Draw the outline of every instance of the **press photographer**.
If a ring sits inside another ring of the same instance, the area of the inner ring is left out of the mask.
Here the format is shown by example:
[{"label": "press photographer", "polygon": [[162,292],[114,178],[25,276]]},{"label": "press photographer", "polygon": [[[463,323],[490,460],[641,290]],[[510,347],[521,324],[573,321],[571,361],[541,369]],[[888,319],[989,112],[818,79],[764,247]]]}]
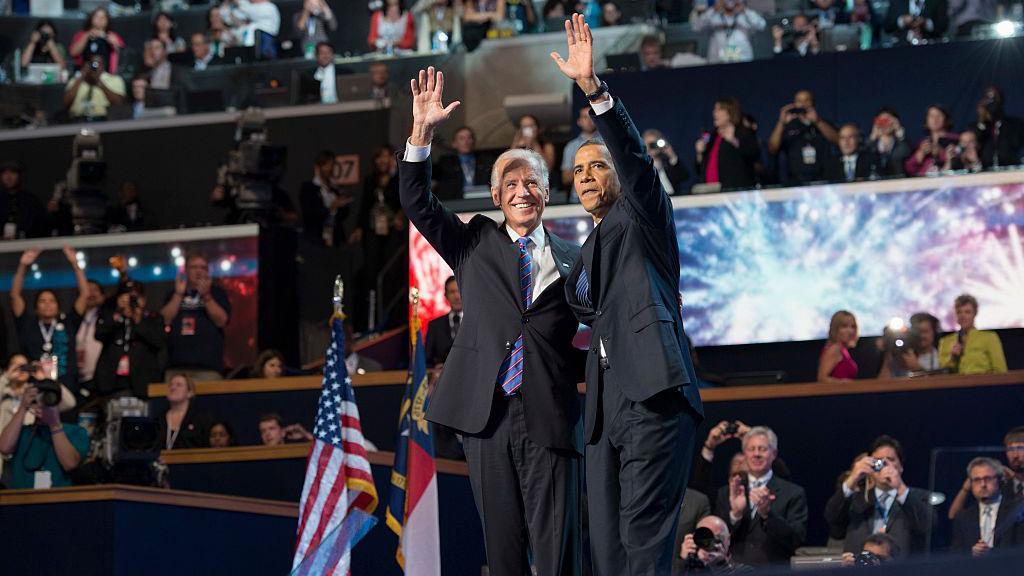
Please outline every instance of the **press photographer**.
[{"label": "press photographer", "polygon": [[931,371],[940,369],[937,345],[937,337],[940,331],[939,319],[930,314],[922,312],[911,316],[909,324],[905,325],[900,319],[886,327],[878,344],[883,353],[883,361],[879,374],[879,378],[894,377],[905,377],[914,372]]},{"label": "press photographer", "polygon": [[730,534],[726,523],[720,518],[716,516],[706,516],[698,522],[696,530],[691,534],[687,534],[684,538],[680,554],[686,561],[683,574],[697,574],[702,573],[720,575],[742,574],[753,573],[753,567],[733,562],[730,550]]},{"label": "press photographer", "polygon": [[859,553],[845,552],[842,556],[842,566],[846,567],[861,566],[878,566],[890,562],[898,553],[899,548],[893,538],[882,532],[871,536],[864,543]]},{"label": "press photographer", "polygon": [[685,193],[684,183],[689,177],[689,172],[674,150],[671,144],[659,130],[653,129],[643,131],[643,137],[648,153],[652,159],[660,181],[667,194],[674,195]]},{"label": "press photographer", "polygon": [[[21,398],[18,408],[13,417],[0,434],[0,454],[11,458],[9,464],[10,476],[9,489],[43,489],[53,487],[69,486],[71,482],[68,473],[77,468],[89,452],[89,439],[85,430],[78,425],[61,424],[57,407],[61,400],[61,386],[54,381],[41,379],[43,374],[41,369],[35,371]],[[36,420],[31,424],[24,423],[30,413]]]},{"label": "press photographer", "polygon": [[776,56],[798,57],[818,54],[820,50],[820,44],[817,26],[804,14],[800,13],[795,15],[787,22],[783,19],[783,25],[772,25],[773,51]]},{"label": "press photographer", "polygon": [[104,345],[97,364],[95,376],[96,392],[103,397],[128,395],[146,399],[148,383],[160,381],[158,354],[166,347],[166,336],[162,318],[146,310],[146,299],[144,285],[129,280],[119,286],[116,298],[115,310],[108,311],[96,321],[95,338]]}]

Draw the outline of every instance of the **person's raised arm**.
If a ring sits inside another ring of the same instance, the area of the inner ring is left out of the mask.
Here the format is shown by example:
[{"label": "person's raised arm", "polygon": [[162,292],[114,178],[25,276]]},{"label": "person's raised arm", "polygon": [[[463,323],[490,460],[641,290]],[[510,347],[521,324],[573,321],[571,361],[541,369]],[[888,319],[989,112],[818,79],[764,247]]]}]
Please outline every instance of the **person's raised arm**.
[{"label": "person's raised arm", "polygon": [[47,425],[50,431],[52,443],[57,459],[63,470],[68,472],[78,467],[82,460],[82,456],[67,437],[61,424],[58,409],[49,405],[42,408],[40,416],[40,420],[43,424]]},{"label": "person's raised arm", "polygon": [[38,398],[38,393],[35,387],[30,385],[24,391],[20,402],[18,408],[8,423],[0,433],[0,454],[5,455],[12,455],[16,450],[20,433],[25,417],[28,412],[31,405]]},{"label": "person's raised arm", "polygon": [[185,294],[187,287],[187,277],[183,274],[179,274],[175,280],[175,290],[173,295],[161,309],[160,313],[164,320],[165,324],[170,325],[173,323],[174,319],[180,311],[181,301]]},{"label": "person's raised arm", "polygon": [[9,296],[11,303],[12,314],[17,318],[23,316],[25,309],[25,302],[22,293],[24,278],[26,270],[29,267],[36,261],[41,250],[37,249],[30,249],[23,252],[13,278]]},{"label": "person's raised arm", "polygon": [[87,278],[84,272],[78,263],[75,249],[70,246],[64,246],[62,250],[66,258],[72,267],[76,282],[78,292],[73,305],[76,312],[80,316],[85,314],[87,306],[89,289]]}]

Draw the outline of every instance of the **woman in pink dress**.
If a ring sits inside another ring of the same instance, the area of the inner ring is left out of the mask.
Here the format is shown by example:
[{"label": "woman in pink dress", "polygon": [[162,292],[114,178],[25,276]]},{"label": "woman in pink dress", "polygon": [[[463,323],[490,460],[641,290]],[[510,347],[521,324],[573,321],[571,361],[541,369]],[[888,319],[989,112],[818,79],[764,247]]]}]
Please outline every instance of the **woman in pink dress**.
[{"label": "woman in pink dress", "polygon": [[859,336],[856,318],[851,312],[842,310],[834,313],[831,319],[828,340],[820,356],[817,380],[822,383],[835,383],[848,382],[855,379],[858,373],[858,367],[848,351],[856,346]]}]

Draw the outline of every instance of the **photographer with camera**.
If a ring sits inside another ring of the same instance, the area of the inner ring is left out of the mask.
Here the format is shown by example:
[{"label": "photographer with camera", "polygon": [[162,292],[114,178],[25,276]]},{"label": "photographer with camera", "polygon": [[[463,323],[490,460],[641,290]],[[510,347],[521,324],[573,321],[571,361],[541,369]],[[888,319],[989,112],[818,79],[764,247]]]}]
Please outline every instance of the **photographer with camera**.
[{"label": "photographer with camera", "polygon": [[809,183],[823,179],[825,163],[831,152],[831,145],[838,143],[838,132],[830,123],[819,117],[815,107],[814,96],[810,90],[799,90],[794,95],[793,102],[782,107],[776,124],[769,138],[768,147],[769,153],[773,156],[783,151],[787,158],[788,171],[786,181],[791,184]]},{"label": "photographer with camera", "polygon": [[824,514],[831,535],[844,534],[843,552],[860,552],[870,536],[884,532],[895,540],[900,552],[914,553],[924,551],[932,521],[928,490],[907,487],[902,478],[904,456],[901,444],[893,438],[883,435],[873,441],[866,456],[855,463],[849,475],[827,503]]},{"label": "photographer with camera", "polygon": [[882,342],[884,354],[881,368],[879,372],[878,378],[897,377],[905,377],[911,372],[936,370],[940,368],[937,344],[937,338],[940,331],[940,321],[934,316],[923,311],[911,316],[909,327],[894,331],[887,326]]},{"label": "photographer with camera", "polygon": [[842,566],[846,567],[861,566],[878,566],[892,561],[894,557],[898,555],[899,548],[893,538],[884,533],[877,533],[866,539],[859,553],[844,552],[842,556]]},{"label": "photographer with camera", "polygon": [[109,107],[121,104],[126,94],[125,81],[119,76],[106,72],[103,68],[103,61],[101,55],[95,54],[85,60],[79,72],[70,80],[65,89],[63,101],[70,118],[88,121],[105,120]]},{"label": "photographer with camera", "polygon": [[680,552],[681,556],[686,559],[682,574],[691,574],[704,573],[717,575],[748,574],[754,571],[750,565],[734,563],[730,550],[730,535],[728,525],[720,518],[716,516],[706,516],[698,522],[696,530],[692,533],[685,535]]},{"label": "photographer with camera", "polygon": [[63,71],[66,67],[66,59],[63,47],[56,40],[56,30],[53,22],[47,19],[43,19],[38,22],[30,36],[29,43],[22,49],[20,65],[25,68],[32,64],[57,64]]},{"label": "photographer with camera", "polygon": [[911,153],[911,149],[905,138],[905,130],[902,126],[898,114],[894,109],[887,107],[882,107],[876,115],[873,121],[868,147],[873,156],[872,178],[883,177],[903,176],[905,160]]},{"label": "photographer with camera", "polygon": [[939,171],[947,168],[959,139],[959,134],[952,132],[952,121],[947,110],[940,105],[934,104],[928,107],[924,124],[926,135],[919,144],[916,150],[905,162],[905,171],[907,176],[916,176],[937,175]]},{"label": "photographer with camera", "polygon": [[985,168],[980,156],[980,151],[977,133],[970,129],[960,132],[958,143],[953,150],[953,155],[950,157],[947,170],[960,171],[965,171],[971,173],[979,173]]},{"label": "photographer with camera", "polygon": [[166,344],[163,319],[145,309],[146,301],[144,285],[133,281],[128,281],[119,285],[115,298],[115,309],[106,311],[96,322],[95,339],[102,343],[103,348],[97,363],[95,380],[96,392],[103,397],[120,396],[132,396],[142,399],[148,398],[147,384],[161,380],[158,356]]},{"label": "photographer with camera", "polygon": [[778,25],[772,25],[773,51],[776,57],[800,57],[819,54],[820,44],[817,25],[811,21],[809,17],[801,12],[791,17],[789,28]]},{"label": "photographer with camera", "polygon": [[[85,430],[79,426],[61,423],[58,408],[62,394],[59,384],[47,378],[41,367],[33,373],[32,383],[27,384],[22,395],[17,411],[0,433],[0,454],[10,457],[10,483],[8,487],[14,489],[62,487],[71,485],[68,473],[78,467],[89,451],[89,438]],[[29,413],[35,417],[31,424],[24,424]]]},{"label": "photographer with camera", "polygon": [[757,426],[746,431],[741,439],[747,472],[731,475],[728,485],[719,489],[714,513],[727,521],[731,532],[731,553],[737,560],[754,566],[787,563],[793,554],[804,542],[808,517],[806,496],[803,488],[774,474],[772,466],[778,454],[778,437],[769,427]]},{"label": "photographer with camera", "polygon": [[1024,119],[1006,115],[1004,94],[1000,88],[993,85],[986,88],[976,107],[977,119],[975,127],[981,147],[981,160],[985,167],[1016,166],[1020,164],[1021,149],[1024,144]]},{"label": "photographer with camera", "polygon": [[1002,464],[992,458],[977,457],[968,464],[965,485],[976,500],[971,505],[960,509],[953,519],[953,537],[950,549],[977,557],[986,555],[994,548],[1007,548],[1024,545],[1024,523],[1019,519],[1024,501],[1003,496],[1000,488],[1005,476]]},{"label": "photographer with camera", "polygon": [[747,7],[744,0],[717,0],[711,9],[705,2],[695,2],[689,20],[694,32],[704,32],[709,36],[707,52],[708,63],[744,62],[753,60],[754,55],[751,39],[753,33],[763,30],[766,26],[765,19],[755,11]]},{"label": "photographer with camera", "polygon": [[948,0],[890,0],[888,10],[885,19],[885,31],[901,43],[916,45],[925,41],[938,40],[944,36],[949,24],[949,9]]},{"label": "photographer with camera", "polygon": [[649,129],[644,131],[642,136],[652,160],[662,186],[668,195],[674,195],[687,193],[682,186],[689,177],[689,173],[684,164],[675,152],[670,142],[668,142],[663,133],[656,129]]}]

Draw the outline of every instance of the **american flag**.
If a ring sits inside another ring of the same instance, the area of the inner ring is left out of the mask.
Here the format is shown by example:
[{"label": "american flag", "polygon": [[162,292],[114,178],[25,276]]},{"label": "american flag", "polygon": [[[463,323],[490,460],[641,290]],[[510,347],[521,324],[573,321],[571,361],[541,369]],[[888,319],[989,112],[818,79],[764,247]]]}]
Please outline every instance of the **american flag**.
[{"label": "american flag", "polygon": [[314,440],[308,462],[301,500],[296,549],[292,574],[344,576],[350,573],[352,548],[376,522],[373,513],[377,506],[378,499],[364,443],[354,392],[344,359],[344,333],[341,315],[336,315],[332,320],[332,341],[327,351],[323,382],[314,431]]}]

